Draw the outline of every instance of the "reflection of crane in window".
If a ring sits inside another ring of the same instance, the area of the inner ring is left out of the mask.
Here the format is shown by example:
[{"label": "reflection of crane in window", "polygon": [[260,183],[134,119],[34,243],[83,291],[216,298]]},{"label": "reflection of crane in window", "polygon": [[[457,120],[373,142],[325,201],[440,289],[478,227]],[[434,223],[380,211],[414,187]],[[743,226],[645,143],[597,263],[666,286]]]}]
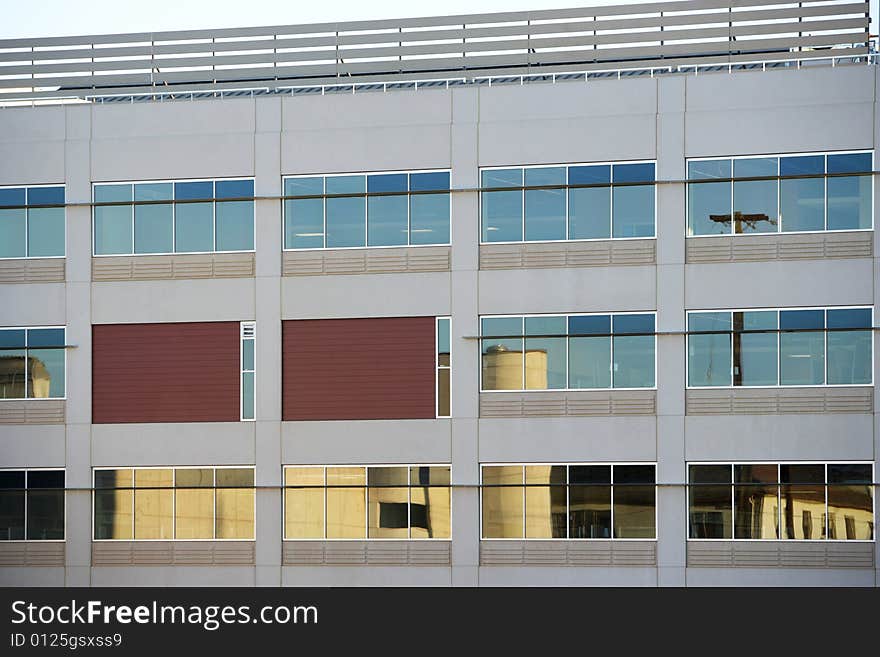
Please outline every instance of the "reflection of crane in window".
[{"label": "reflection of crane in window", "polygon": [[49,370],[41,360],[33,356],[13,355],[0,356],[0,399],[48,398],[51,384],[51,376]]},{"label": "reflection of crane in window", "polygon": [[[767,214],[761,213],[743,213],[740,211],[735,211],[733,216],[735,228],[734,232],[737,234],[743,233],[743,226],[747,227],[752,232],[759,232],[759,222],[767,222],[767,224],[775,227],[778,223],[775,218],[770,218]],[[731,223],[731,214],[710,214],[709,219],[714,222],[723,224],[728,228]]]}]

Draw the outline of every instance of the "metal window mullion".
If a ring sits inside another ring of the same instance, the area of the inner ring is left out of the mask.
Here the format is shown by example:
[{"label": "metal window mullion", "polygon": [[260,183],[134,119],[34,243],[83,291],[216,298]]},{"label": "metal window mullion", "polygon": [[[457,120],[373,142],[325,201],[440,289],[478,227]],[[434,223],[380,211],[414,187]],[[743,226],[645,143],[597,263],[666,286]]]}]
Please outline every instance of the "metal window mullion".
[{"label": "metal window mullion", "polygon": [[176,501],[177,503],[176,495],[177,491],[176,480],[176,476],[177,468],[172,468],[172,508],[171,512],[172,518],[172,540],[177,539],[176,524]]},{"label": "metal window mullion", "polygon": [[365,539],[369,539],[369,510],[370,512],[369,503],[369,467],[364,467],[365,480],[365,484],[363,488],[363,492],[365,504],[365,526],[364,524],[365,531],[364,535]]},{"label": "metal window mullion", "polygon": [[327,248],[327,209],[326,186],[326,176],[322,176],[322,190],[323,194],[322,203],[323,213],[322,211],[323,225],[322,248]]},{"label": "metal window mullion", "polygon": [[216,253],[217,251],[217,205],[216,184],[216,180],[212,180],[212,205],[213,227],[213,252]]},{"label": "metal window mullion", "polygon": [[[823,204],[824,216],[824,231],[828,231],[828,182],[827,153],[823,157],[824,169],[825,175],[823,176],[824,190]],[[873,224],[873,217],[872,222]]]},{"label": "metal window mullion", "polygon": [[610,346],[609,350],[610,356],[609,370],[610,376],[610,384],[609,389],[613,390],[615,386],[615,377],[614,358],[615,354],[614,345],[614,335],[613,337],[614,329],[614,315],[610,313],[609,317],[611,324],[611,331],[612,335],[609,336]]},{"label": "metal window mullion", "polygon": [[564,219],[564,241],[570,241],[570,221],[569,214],[570,210],[569,203],[569,195],[570,191],[569,188],[570,182],[569,173],[570,167],[566,166],[565,169],[565,180],[566,186],[563,191],[564,191],[565,210]]},{"label": "metal window mullion", "polygon": [[177,253],[176,235],[176,214],[177,206],[175,189],[176,185],[172,182],[170,186],[172,191],[171,198],[172,220],[172,253]]},{"label": "metal window mullion", "polygon": [[412,198],[410,194],[411,186],[411,179],[412,173],[407,173],[407,193],[406,197],[407,217],[407,224],[406,245],[411,247],[411,200]]},{"label": "metal window mullion", "polygon": [[615,167],[612,163],[609,167],[610,173],[608,188],[609,196],[609,213],[608,222],[609,230],[608,239],[614,239],[614,196],[613,191],[614,171]]},{"label": "metal window mullion", "polygon": [[[27,206],[24,210],[25,214],[25,256],[26,258],[30,257],[29,248],[29,209]],[[29,192],[30,192],[29,188],[25,188],[26,195],[25,200],[26,206],[29,205]]]},{"label": "metal window mullion", "polygon": [[407,484],[408,482],[407,491],[407,538],[411,539],[412,535],[411,500],[412,487],[411,482],[411,466],[405,466],[407,473]]},{"label": "metal window mullion", "polygon": [[216,468],[212,468],[213,507],[212,508],[212,535],[216,541],[217,535],[217,496],[216,473]]},{"label": "metal window mullion", "polygon": [[728,234],[734,235],[736,234],[735,227],[735,211],[734,188],[734,169],[733,171],[734,163],[733,158],[729,159],[731,171],[731,181],[729,182],[730,188],[730,214],[731,220],[730,233]]},{"label": "metal window mullion", "polygon": [[28,470],[24,470],[25,479],[24,486],[24,507],[23,530],[23,540],[28,540],[28,482],[29,474]]},{"label": "metal window mullion", "polygon": [[521,331],[523,335],[521,339],[521,377],[522,375],[520,390],[524,391],[527,390],[526,371],[526,354],[527,340],[525,326],[525,316],[520,317],[521,325]]},{"label": "metal window mullion", "polygon": [[610,492],[610,530],[609,539],[613,540],[615,536],[615,527],[614,522],[615,518],[614,509],[614,494],[615,468],[614,464],[611,464],[611,483],[609,484]]},{"label": "metal window mullion", "polygon": [[828,309],[823,309],[823,321],[824,325],[823,336],[823,347],[824,351],[823,356],[823,382],[819,385],[827,385],[828,377],[829,358],[828,355],[828,342],[827,319],[827,315]]},{"label": "metal window mullion", "polygon": [[736,540],[735,527],[735,491],[736,493],[735,484],[735,465],[731,462],[730,467],[731,497],[730,495],[731,523],[731,539]]},{"label": "metal window mullion", "polygon": [[565,470],[566,474],[566,482],[565,486],[566,492],[566,509],[565,520],[566,530],[565,535],[567,539],[571,539],[570,532],[570,527],[571,523],[570,518],[571,511],[570,492],[570,483],[571,479],[570,474],[570,465],[567,465]]},{"label": "metal window mullion", "polygon": [[781,174],[781,157],[776,157],[777,165],[777,178],[776,182],[777,188],[776,192],[777,200],[777,226],[776,233],[782,233],[782,222],[781,199],[781,180],[779,177]]},{"label": "metal window mullion", "polygon": [[825,517],[824,540],[830,540],[830,528],[829,505],[829,491],[828,468],[828,464],[824,463],[824,469],[825,479],[824,483],[825,501]]},{"label": "metal window mullion", "polygon": [[136,523],[135,520],[135,510],[136,506],[135,502],[136,494],[135,468],[130,468],[131,476],[131,485],[132,489],[131,504],[131,535],[133,540],[136,539],[135,530]]},{"label": "metal window mullion", "polygon": [[135,196],[135,183],[130,184],[131,190],[131,199],[132,199],[130,215],[131,235],[131,255],[135,255],[137,253],[135,239],[135,217],[136,213]]},{"label": "metal window mullion", "polygon": [[527,539],[527,498],[526,494],[527,490],[526,485],[525,470],[526,466],[524,464],[521,468],[522,512],[522,538]]},{"label": "metal window mullion", "polygon": [[[521,241],[526,243],[526,224],[525,201],[526,190],[525,189],[525,175],[526,169],[524,166],[521,170],[521,177],[523,188],[521,191]],[[525,352],[523,352],[523,358],[525,358]]]},{"label": "metal window mullion", "polygon": [[[368,176],[365,174],[363,175],[364,181],[364,247],[370,247],[369,240],[369,197],[366,195],[367,193]],[[354,84],[352,87],[354,94]]]}]

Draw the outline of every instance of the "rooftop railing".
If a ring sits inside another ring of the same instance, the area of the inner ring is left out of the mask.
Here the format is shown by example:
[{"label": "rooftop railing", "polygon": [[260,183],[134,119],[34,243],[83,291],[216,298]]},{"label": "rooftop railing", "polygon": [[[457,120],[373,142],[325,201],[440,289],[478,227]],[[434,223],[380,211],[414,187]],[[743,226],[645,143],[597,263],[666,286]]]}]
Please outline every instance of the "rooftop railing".
[{"label": "rooftop railing", "polygon": [[285,26],[0,40],[0,105],[54,101],[162,100],[170,98],[339,91],[349,92],[474,84],[539,81],[707,70],[801,65],[812,60],[855,63],[877,62],[870,50],[868,3],[843,0],[685,0],[673,2],[503,13]]}]

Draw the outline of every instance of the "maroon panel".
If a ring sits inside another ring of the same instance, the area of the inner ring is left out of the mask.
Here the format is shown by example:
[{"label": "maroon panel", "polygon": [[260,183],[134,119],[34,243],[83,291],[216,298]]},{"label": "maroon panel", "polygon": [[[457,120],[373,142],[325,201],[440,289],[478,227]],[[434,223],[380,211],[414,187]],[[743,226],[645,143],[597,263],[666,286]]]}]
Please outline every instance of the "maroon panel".
[{"label": "maroon panel", "polygon": [[240,324],[236,322],[93,325],[92,400],[92,423],[185,422],[240,421]]},{"label": "maroon panel", "polygon": [[385,419],[435,418],[435,318],[431,317],[398,318],[314,320],[284,321],[282,329],[283,392],[283,420]]}]

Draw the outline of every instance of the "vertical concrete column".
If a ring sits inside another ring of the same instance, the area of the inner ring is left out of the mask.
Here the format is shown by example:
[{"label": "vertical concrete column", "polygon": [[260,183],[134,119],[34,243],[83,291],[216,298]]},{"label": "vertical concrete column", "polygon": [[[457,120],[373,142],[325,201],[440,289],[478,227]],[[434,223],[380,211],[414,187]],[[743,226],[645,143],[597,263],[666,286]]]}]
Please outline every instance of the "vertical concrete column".
[{"label": "vertical concrete column", "polygon": [[[463,339],[478,334],[479,200],[477,193],[454,193],[451,205],[451,241],[452,245],[451,302],[452,319],[451,328],[451,426],[452,482],[455,487],[452,492],[452,586],[478,586],[479,546],[479,490],[478,412],[479,400],[479,341]],[[475,89],[454,89],[452,93],[451,158],[451,185],[453,189],[474,188],[479,185],[478,152],[479,92]]]},{"label": "vertical concrete column", "polygon": [[[683,586],[685,582],[686,548],[686,490],[678,485],[686,481],[685,454],[685,337],[679,334],[685,329],[685,240],[686,228],[685,185],[657,185],[657,331],[676,335],[658,335],[657,384],[657,468],[658,494],[658,584],[662,586]],[[685,98],[686,78],[682,76],[658,79],[657,138],[657,180],[680,180],[685,178]]]},{"label": "vertical concrete column", "polygon": [[[65,289],[67,344],[75,346],[66,352],[66,424],[65,429],[66,487],[79,490],[67,494],[66,543],[66,586],[86,586],[90,585],[91,495],[87,489],[91,487],[91,276],[91,212],[89,206],[66,208],[66,268]],[[89,203],[91,199],[91,166],[90,147],[92,108],[88,106],[68,106],[64,108],[66,120],[65,145],[65,172],[66,202],[71,203]]]},{"label": "vertical concrete column", "polygon": [[[255,295],[256,345],[256,406],[255,441],[256,480],[258,488],[256,519],[256,585],[279,586],[281,582],[281,531],[282,525],[281,480],[281,325],[280,302],[282,235],[282,203],[277,200],[258,200],[255,205],[256,219],[255,239],[256,257]],[[281,98],[256,98],[256,132],[254,137],[255,191],[256,196],[279,196],[282,192],[280,162]]]},{"label": "vertical concrete column", "polygon": [[[877,202],[880,177],[874,175],[874,195],[875,201],[873,209],[874,242],[873,247],[873,284],[874,326],[880,326],[878,311],[880,307],[880,229],[880,202]],[[873,337],[874,371],[874,407],[873,438],[874,482],[880,477],[880,397],[878,397],[878,373],[880,373],[880,334],[875,331]],[[880,112],[877,107],[880,102],[880,67],[874,67],[874,134],[874,171],[880,167]],[[875,586],[880,587],[880,541],[875,546]],[[878,496],[876,488],[874,509],[875,517],[874,526],[877,527],[880,514],[877,502]]]}]

